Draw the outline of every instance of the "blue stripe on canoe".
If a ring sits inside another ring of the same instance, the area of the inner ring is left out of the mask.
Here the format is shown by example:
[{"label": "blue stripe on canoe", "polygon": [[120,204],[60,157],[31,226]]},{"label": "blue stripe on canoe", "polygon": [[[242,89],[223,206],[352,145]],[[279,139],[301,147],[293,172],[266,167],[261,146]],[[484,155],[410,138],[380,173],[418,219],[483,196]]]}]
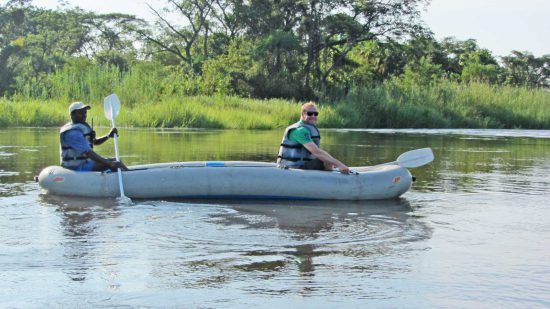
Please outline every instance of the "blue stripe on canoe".
[{"label": "blue stripe on canoe", "polygon": [[221,161],[207,161],[206,164],[207,167],[223,167],[225,166],[225,162]]}]

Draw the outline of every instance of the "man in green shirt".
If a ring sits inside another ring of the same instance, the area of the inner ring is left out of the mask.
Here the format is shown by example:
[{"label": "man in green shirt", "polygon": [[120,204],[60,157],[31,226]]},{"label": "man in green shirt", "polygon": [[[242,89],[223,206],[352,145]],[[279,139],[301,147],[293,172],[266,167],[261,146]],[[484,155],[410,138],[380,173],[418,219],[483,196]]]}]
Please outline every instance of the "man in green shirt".
[{"label": "man in green shirt", "polygon": [[300,121],[286,128],[278,155],[277,163],[281,167],[322,170],[332,170],[337,167],[341,173],[349,174],[349,167],[333,157],[327,151],[320,149],[320,134],[316,126],[319,113],[316,106],[312,101],[302,105]]}]

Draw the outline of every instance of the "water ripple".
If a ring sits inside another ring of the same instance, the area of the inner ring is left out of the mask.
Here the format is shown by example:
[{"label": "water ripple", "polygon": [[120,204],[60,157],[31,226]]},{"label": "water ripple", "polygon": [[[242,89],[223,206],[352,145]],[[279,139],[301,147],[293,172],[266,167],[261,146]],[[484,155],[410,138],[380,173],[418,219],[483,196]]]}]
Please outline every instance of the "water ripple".
[{"label": "water ripple", "polygon": [[[396,268],[389,262],[382,262],[389,255],[412,253],[401,253],[397,248],[407,248],[409,243],[430,237],[431,230],[410,216],[411,209],[406,203],[398,202],[369,205],[329,205],[201,204],[162,202],[137,203],[131,213],[123,210],[123,215],[132,217],[137,213],[142,215],[135,217],[120,237],[138,247],[143,246],[148,248],[151,273],[158,281],[154,284],[159,288],[192,288],[217,287],[235,284],[242,281],[261,283],[262,287],[254,285],[247,289],[256,293],[304,293],[304,287],[291,287],[296,277],[316,277],[316,281],[307,287],[311,296],[334,289],[336,278],[322,278],[321,274],[328,272],[337,272],[348,278],[362,274],[396,273],[407,269]],[[145,230],[146,236],[139,239],[130,238],[124,235],[136,230]],[[351,286],[344,284],[341,293],[350,293]],[[274,286],[266,288],[266,280],[277,280]],[[163,252],[158,256],[152,252]]]}]

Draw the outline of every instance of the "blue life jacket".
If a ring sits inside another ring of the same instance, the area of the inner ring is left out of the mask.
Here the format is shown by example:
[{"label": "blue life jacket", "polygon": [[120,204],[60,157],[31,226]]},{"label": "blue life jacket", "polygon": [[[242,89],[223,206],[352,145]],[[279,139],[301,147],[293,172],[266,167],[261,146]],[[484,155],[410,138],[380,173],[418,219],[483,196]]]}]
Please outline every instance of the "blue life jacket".
[{"label": "blue life jacket", "polygon": [[95,131],[86,123],[78,123],[70,122],[63,126],[60,130],[60,141],[61,149],[60,153],[61,161],[61,166],[68,168],[75,168],[79,166],[85,162],[88,158],[84,153],[80,153],[69,145],[64,143],[64,135],[71,130],[79,130],[84,136],[91,149],[93,146],[93,142],[95,138]]}]

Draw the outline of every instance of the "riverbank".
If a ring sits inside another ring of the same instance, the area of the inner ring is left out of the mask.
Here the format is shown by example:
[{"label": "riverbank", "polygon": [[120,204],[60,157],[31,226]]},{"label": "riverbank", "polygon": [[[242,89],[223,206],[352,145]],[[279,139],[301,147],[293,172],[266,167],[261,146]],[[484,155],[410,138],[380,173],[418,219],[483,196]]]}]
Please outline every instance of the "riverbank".
[{"label": "riverbank", "polygon": [[[393,79],[375,87],[353,89],[347,94],[334,99],[326,99],[319,102],[321,115],[319,127],[342,128],[505,128],[550,129],[550,91],[504,86],[495,86],[483,83],[470,83],[466,84],[446,81],[437,82],[429,86],[408,85]],[[282,128],[297,120],[301,103],[277,99],[263,100],[224,96],[161,96],[157,102],[125,104],[125,97],[121,95],[122,108],[117,121],[119,127],[205,128],[226,129],[269,129]],[[71,99],[62,98],[44,101],[40,100],[16,99],[12,100],[0,99],[0,127],[47,126],[59,126],[68,120],[67,107]],[[87,102],[93,107],[88,116],[90,122],[93,117],[95,124],[109,126],[109,122],[103,115],[103,101]]]}]

